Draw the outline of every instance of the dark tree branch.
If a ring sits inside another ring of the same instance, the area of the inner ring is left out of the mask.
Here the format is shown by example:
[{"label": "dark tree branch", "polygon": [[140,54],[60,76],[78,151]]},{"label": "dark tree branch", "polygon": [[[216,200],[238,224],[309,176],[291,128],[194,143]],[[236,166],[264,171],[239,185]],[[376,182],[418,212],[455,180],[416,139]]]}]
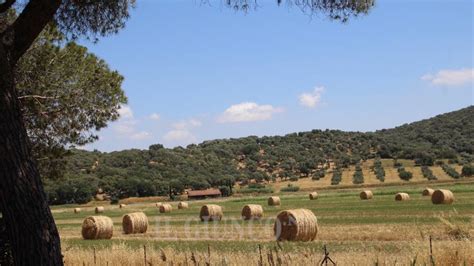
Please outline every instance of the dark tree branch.
[{"label": "dark tree branch", "polygon": [[4,3],[0,4],[0,13],[4,13],[4,12],[8,11],[8,9],[12,7],[12,5],[17,1],[15,0],[6,0]]},{"label": "dark tree branch", "polygon": [[22,12],[9,29],[7,29],[7,33],[11,31],[13,35],[13,43],[11,49],[13,63],[16,63],[19,59],[27,50],[45,27],[53,19],[56,12],[59,8],[63,0],[30,0]]}]

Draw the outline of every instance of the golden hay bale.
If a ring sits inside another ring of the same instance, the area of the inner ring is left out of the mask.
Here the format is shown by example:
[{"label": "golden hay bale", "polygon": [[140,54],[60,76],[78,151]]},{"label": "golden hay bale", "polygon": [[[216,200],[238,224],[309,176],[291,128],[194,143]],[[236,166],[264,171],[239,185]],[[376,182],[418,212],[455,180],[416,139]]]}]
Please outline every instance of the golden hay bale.
[{"label": "golden hay bale", "polygon": [[318,198],[318,193],[317,192],[313,192],[309,194],[309,198],[310,200],[314,200]]},{"label": "golden hay bale", "polygon": [[74,213],[76,213],[76,214],[81,212],[82,211],[81,208],[74,208]]},{"label": "golden hay bale", "polygon": [[277,206],[281,205],[281,201],[279,197],[275,196],[271,196],[273,197],[269,197],[268,200],[268,205],[271,206]]},{"label": "golden hay bale", "polygon": [[162,204],[159,208],[159,212],[162,213],[168,213],[172,211],[172,206],[169,204]]},{"label": "golden hay bale", "polygon": [[248,204],[243,207],[241,214],[243,219],[246,220],[257,220],[263,217],[263,208],[261,205],[253,204]]},{"label": "golden hay bale", "polygon": [[307,209],[297,209],[293,210],[287,210],[280,212],[277,216],[274,226],[274,233],[277,241],[313,241],[316,237],[318,232],[318,228],[317,219],[313,212]]},{"label": "golden hay bale", "polygon": [[372,191],[368,190],[364,190],[366,191],[362,191],[360,194],[360,199],[364,200],[368,200],[373,198],[373,194]]},{"label": "golden hay bale", "polygon": [[123,230],[125,234],[137,234],[146,233],[148,226],[148,219],[145,213],[141,212],[137,212],[133,213],[130,213],[123,216],[122,223]]},{"label": "golden hay bale", "polygon": [[126,204],[121,204],[120,203],[119,208],[123,208],[127,206]]},{"label": "golden hay bale", "polygon": [[422,192],[422,196],[430,196],[434,193],[434,189],[429,188],[425,188]]},{"label": "golden hay bale", "polygon": [[398,201],[405,201],[410,199],[410,198],[409,194],[405,193],[397,193],[395,196],[395,200]]},{"label": "golden hay bale", "polygon": [[83,222],[82,227],[82,235],[84,239],[108,239],[112,238],[113,234],[113,222],[111,218],[104,216],[91,216],[86,218]]},{"label": "golden hay bale", "polygon": [[105,209],[103,206],[97,206],[95,209],[95,213],[97,214],[102,213],[106,210]]},{"label": "golden hay bale", "polygon": [[453,193],[449,190],[440,189],[435,191],[434,191],[431,197],[432,203],[435,204],[451,204],[453,203],[455,199]]},{"label": "golden hay bale", "polygon": [[186,202],[179,202],[178,205],[178,209],[185,209],[189,208],[189,204]]},{"label": "golden hay bale", "polygon": [[220,221],[222,218],[223,214],[222,207],[218,205],[210,204],[209,204],[201,207],[200,213],[200,217],[201,221]]}]

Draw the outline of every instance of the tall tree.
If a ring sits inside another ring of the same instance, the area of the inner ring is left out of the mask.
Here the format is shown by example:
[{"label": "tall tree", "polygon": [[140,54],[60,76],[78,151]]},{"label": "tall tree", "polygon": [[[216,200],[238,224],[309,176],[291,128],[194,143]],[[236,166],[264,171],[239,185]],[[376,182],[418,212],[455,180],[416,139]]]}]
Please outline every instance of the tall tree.
[{"label": "tall tree", "polygon": [[[22,111],[22,107],[14,77],[16,67],[21,59],[47,25],[52,22],[67,36],[75,38],[81,36],[95,38],[116,32],[123,27],[129,15],[129,9],[134,0],[115,0],[101,1],[79,0],[1,0],[0,5],[0,19],[3,23],[0,27],[0,207],[12,245],[14,263],[18,265],[63,265],[59,235],[46,199],[37,165],[33,158]],[[344,21],[353,15],[364,13],[373,5],[372,0],[288,0],[287,3],[293,3],[305,11],[312,12],[320,11],[332,18]],[[226,0],[227,5],[236,9],[248,10],[257,4],[257,0]],[[11,24],[5,19],[10,9],[18,9],[19,15]],[[283,0],[277,0],[280,5]]]},{"label": "tall tree", "polygon": [[79,45],[73,41],[66,41],[63,34],[55,27],[50,25],[43,31],[23,57],[19,61],[15,71],[15,79],[26,127],[32,146],[32,152],[38,163],[40,172],[43,178],[55,179],[63,175],[65,161],[63,157],[68,153],[67,147],[71,145],[84,145],[97,139],[95,132],[106,126],[108,122],[117,119],[120,105],[126,103],[126,98],[121,87],[123,77],[115,71],[111,71],[105,62],[87,51],[87,48]]}]

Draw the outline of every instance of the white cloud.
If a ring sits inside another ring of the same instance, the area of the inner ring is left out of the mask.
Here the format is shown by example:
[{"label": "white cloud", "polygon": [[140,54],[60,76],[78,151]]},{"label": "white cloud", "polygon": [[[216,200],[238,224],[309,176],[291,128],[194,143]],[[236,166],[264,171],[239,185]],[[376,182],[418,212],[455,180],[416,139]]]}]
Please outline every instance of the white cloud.
[{"label": "white cloud", "polygon": [[138,131],[136,127],[137,127],[138,120],[134,118],[133,112],[131,108],[126,105],[122,105],[118,111],[120,117],[118,121],[114,123],[112,127],[115,132],[117,137],[122,138],[139,141],[151,138],[153,136],[149,132],[145,131]]},{"label": "white cloud", "polygon": [[299,95],[299,99],[300,105],[310,108],[314,108],[318,106],[321,101],[321,96],[323,92],[326,89],[323,87],[317,87],[311,92],[303,93]]},{"label": "white cloud", "polygon": [[135,140],[143,140],[151,138],[152,136],[149,132],[143,131],[139,132],[137,132],[132,134],[131,136],[130,134],[130,139]]},{"label": "white cloud", "polygon": [[426,74],[421,77],[422,80],[430,82],[433,85],[438,86],[453,87],[465,85],[474,82],[474,69],[463,68],[465,69],[452,70],[448,69],[439,71],[435,74]]},{"label": "white cloud", "polygon": [[191,130],[202,126],[202,122],[200,120],[192,118],[193,119],[184,120],[180,121],[171,125],[172,129],[164,135],[163,139],[170,144],[175,145],[186,145],[192,143],[197,143],[197,137],[193,134]]},{"label": "white cloud", "polygon": [[119,110],[118,111],[120,118],[127,119],[132,119],[134,117],[132,109],[127,105],[121,105]]},{"label": "white cloud", "polygon": [[115,131],[119,134],[124,135],[128,135],[134,132],[135,131],[135,127],[136,121],[134,120],[119,120],[113,127],[114,131]]},{"label": "white cloud", "polygon": [[153,113],[148,117],[152,120],[156,120],[157,121],[161,119],[161,116],[157,113]]},{"label": "white cloud", "polygon": [[189,143],[193,143],[197,142],[197,139],[189,130],[185,129],[174,129],[176,130],[172,130],[165,134],[164,139],[166,141],[170,142]]},{"label": "white cloud", "polygon": [[259,121],[270,120],[275,113],[283,112],[283,109],[274,107],[271,105],[259,105],[253,102],[246,102],[234,105],[233,105],[226,109],[224,113],[218,118],[218,122],[222,123],[237,122],[246,122]]},{"label": "white cloud", "polygon": [[202,125],[201,121],[200,121],[196,119],[191,119],[187,120],[181,121],[172,125],[174,129],[181,130],[188,129],[192,128],[199,127]]}]

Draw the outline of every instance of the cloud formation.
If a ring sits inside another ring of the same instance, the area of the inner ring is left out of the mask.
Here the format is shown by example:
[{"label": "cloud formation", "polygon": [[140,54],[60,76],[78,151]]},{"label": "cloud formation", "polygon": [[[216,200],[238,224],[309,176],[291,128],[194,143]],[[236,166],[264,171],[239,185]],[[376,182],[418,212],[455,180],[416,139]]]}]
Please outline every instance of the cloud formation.
[{"label": "cloud formation", "polygon": [[325,88],[321,86],[322,87],[316,87],[312,92],[308,92],[300,94],[299,97],[299,101],[300,105],[301,105],[308,108],[314,108],[318,106],[320,104],[321,100],[321,96]]},{"label": "cloud formation", "polygon": [[185,129],[176,129],[170,131],[166,133],[164,137],[163,137],[165,141],[169,142],[188,143],[193,143],[197,142],[197,139],[189,130]]},{"label": "cloud formation", "polygon": [[431,84],[435,86],[452,87],[457,87],[469,84],[470,83],[472,84],[474,80],[474,69],[463,68],[465,69],[452,70],[448,69],[438,71],[436,74],[426,74],[421,77],[421,80],[427,81],[431,83]]},{"label": "cloud formation", "polygon": [[141,132],[137,132],[130,135],[130,139],[135,140],[139,140],[137,141],[144,140],[151,138],[152,136],[149,132],[143,131],[139,131]]},{"label": "cloud formation", "polygon": [[160,121],[161,117],[158,113],[152,113],[149,117],[149,119],[158,121],[159,119]]},{"label": "cloud formation", "polygon": [[122,105],[118,111],[120,118],[116,121],[112,127],[117,137],[132,140],[139,141],[149,139],[153,135],[146,131],[138,131],[136,127],[137,127],[138,121],[134,117],[131,107],[126,105]]},{"label": "cloud formation", "polygon": [[192,133],[192,129],[202,126],[202,122],[197,119],[187,119],[189,120],[184,120],[176,123],[172,125],[173,129],[167,132],[162,138],[167,142],[172,143],[176,145],[184,145],[197,142],[197,137]]},{"label": "cloud formation", "polygon": [[223,123],[248,122],[269,120],[277,113],[283,112],[283,109],[274,107],[271,105],[260,105],[256,103],[252,102],[245,102],[231,106],[218,118],[218,122]]},{"label": "cloud formation", "polygon": [[132,109],[127,105],[121,105],[118,111],[118,113],[120,116],[120,118],[126,119],[130,119],[134,117]]}]

